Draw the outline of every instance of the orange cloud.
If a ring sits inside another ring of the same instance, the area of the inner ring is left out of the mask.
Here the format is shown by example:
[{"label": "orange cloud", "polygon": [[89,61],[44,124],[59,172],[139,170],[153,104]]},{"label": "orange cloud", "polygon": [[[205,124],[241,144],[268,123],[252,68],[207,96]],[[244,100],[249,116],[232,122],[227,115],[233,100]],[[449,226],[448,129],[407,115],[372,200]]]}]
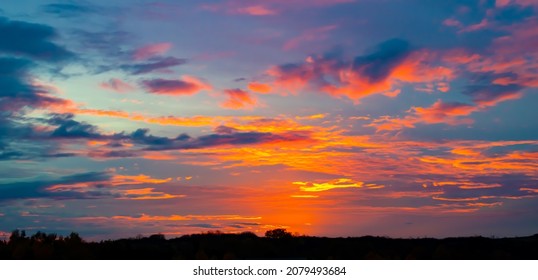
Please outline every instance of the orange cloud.
[{"label": "orange cloud", "polygon": [[142,174],[136,175],[121,175],[116,174],[112,178],[110,182],[111,185],[115,186],[128,185],[151,184],[161,184],[166,183],[172,181],[172,178],[160,179],[153,178],[150,176]]},{"label": "orange cloud", "polygon": [[345,178],[336,179],[328,182],[321,183],[299,182],[293,182],[294,185],[300,186],[300,190],[307,192],[318,192],[325,191],[333,189],[346,188],[360,188],[364,187],[369,188],[383,188],[383,185],[371,184],[372,183],[367,184],[360,182],[354,181],[350,179]]},{"label": "orange cloud", "polygon": [[439,99],[429,107],[413,107],[407,111],[411,114],[402,118],[393,118],[389,116],[383,116],[374,120],[369,124],[365,126],[376,127],[377,132],[384,131],[389,131],[400,130],[406,128],[414,128],[416,124],[423,123],[431,124],[442,123],[450,125],[455,125],[472,124],[473,120],[465,117],[482,109],[480,106],[457,102],[445,102]]},{"label": "orange cloud", "polygon": [[468,124],[470,120],[458,118],[462,116],[467,116],[476,111],[477,111],[477,107],[472,105],[463,103],[455,102],[444,102],[439,100],[431,106],[426,108],[420,107],[413,107],[412,109],[415,114],[419,119],[417,122],[434,123],[445,123],[453,125],[462,124]]},{"label": "orange cloud", "polygon": [[122,197],[119,199],[134,200],[154,200],[169,199],[176,198],[185,197],[185,195],[173,195],[162,192],[158,192],[153,188],[143,188],[141,189],[131,189],[122,191]]},{"label": "orange cloud", "polygon": [[248,89],[254,92],[264,94],[270,93],[272,90],[271,86],[266,84],[253,82],[248,84]]},{"label": "orange cloud", "polygon": [[74,190],[94,187],[98,185],[106,185],[115,187],[118,186],[130,185],[153,184],[161,184],[166,183],[172,181],[172,178],[161,179],[153,178],[150,176],[142,174],[136,175],[125,175],[113,174],[112,178],[104,181],[84,182],[80,183],[64,184],[58,184],[50,187],[47,189],[52,191],[57,190]]},{"label": "orange cloud", "polygon": [[257,101],[258,102],[256,98],[252,96],[247,92],[240,89],[229,89],[224,91],[224,93],[228,99],[220,104],[222,108],[233,109],[251,109],[257,106]]}]

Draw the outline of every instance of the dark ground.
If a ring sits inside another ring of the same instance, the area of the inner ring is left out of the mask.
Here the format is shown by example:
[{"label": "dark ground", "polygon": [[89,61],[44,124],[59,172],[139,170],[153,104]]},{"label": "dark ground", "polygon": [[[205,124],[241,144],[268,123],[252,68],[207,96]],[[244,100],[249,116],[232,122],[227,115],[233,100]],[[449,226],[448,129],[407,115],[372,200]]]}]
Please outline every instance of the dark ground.
[{"label": "dark ground", "polygon": [[147,237],[91,242],[84,241],[75,233],[65,237],[40,232],[28,237],[24,232],[14,231],[9,240],[0,243],[0,259],[96,259],[100,260],[121,259],[156,259],[160,260],[175,259],[446,259],[457,260],[480,259],[538,259],[538,234],[527,237],[501,238],[467,237],[438,239],[428,238],[406,239],[395,239],[371,236],[343,238],[331,238],[300,236],[293,236],[284,230],[274,230],[266,233],[266,237],[258,237],[252,233],[226,234],[218,232],[188,235],[168,240],[162,235],[158,234]]}]

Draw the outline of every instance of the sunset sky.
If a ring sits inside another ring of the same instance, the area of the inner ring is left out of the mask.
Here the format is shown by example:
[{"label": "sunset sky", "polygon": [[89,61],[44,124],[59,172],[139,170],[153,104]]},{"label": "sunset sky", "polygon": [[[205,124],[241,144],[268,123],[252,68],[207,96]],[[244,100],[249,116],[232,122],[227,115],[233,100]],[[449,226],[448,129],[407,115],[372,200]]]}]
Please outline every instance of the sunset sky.
[{"label": "sunset sky", "polygon": [[0,238],[16,228],[65,234],[74,231],[91,240],[163,233],[168,237],[211,231],[237,232],[252,231],[261,236],[268,229],[281,228],[301,234],[324,236],[378,235],[395,237],[498,236],[532,235],[538,231],[538,0],[429,1],[425,0],[313,0],[57,1],[19,0],[0,3]]}]

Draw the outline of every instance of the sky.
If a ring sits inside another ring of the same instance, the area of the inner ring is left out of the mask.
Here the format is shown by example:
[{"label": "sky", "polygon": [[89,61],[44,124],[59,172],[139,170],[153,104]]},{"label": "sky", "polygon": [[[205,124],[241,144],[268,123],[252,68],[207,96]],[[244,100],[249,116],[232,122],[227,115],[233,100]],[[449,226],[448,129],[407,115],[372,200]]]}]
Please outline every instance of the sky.
[{"label": "sky", "polygon": [[281,227],[298,234],[335,237],[372,235],[393,237],[516,236],[538,234],[538,16],[537,0],[468,0],[444,1],[410,0],[313,0],[57,1],[19,0],[0,3],[0,238],[17,229],[67,234],[74,230],[90,241],[162,233],[169,237],[212,231],[256,233],[261,236],[268,230]]}]

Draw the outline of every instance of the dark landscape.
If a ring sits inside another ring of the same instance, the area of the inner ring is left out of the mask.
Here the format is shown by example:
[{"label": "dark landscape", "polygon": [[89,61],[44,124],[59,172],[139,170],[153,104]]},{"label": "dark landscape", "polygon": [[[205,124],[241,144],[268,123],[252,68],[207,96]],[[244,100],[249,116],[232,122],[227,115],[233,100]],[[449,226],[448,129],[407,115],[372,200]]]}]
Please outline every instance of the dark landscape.
[{"label": "dark landscape", "polygon": [[163,260],[176,259],[180,260],[227,259],[311,259],[315,260],[326,259],[371,259],[472,260],[476,259],[495,260],[511,260],[538,259],[538,233],[532,236],[507,238],[463,237],[438,239],[430,238],[418,238],[398,239],[371,236],[340,238],[334,238],[303,236],[295,236],[283,229],[266,231],[265,237],[260,237],[250,232],[235,234],[216,232],[186,235],[178,238],[167,239],[161,234],[155,234],[148,237],[142,237],[94,242],[85,241],[76,232],[66,236],[38,232],[28,237],[24,231],[14,230],[8,240],[0,242],[0,259],[116,260]]}]

